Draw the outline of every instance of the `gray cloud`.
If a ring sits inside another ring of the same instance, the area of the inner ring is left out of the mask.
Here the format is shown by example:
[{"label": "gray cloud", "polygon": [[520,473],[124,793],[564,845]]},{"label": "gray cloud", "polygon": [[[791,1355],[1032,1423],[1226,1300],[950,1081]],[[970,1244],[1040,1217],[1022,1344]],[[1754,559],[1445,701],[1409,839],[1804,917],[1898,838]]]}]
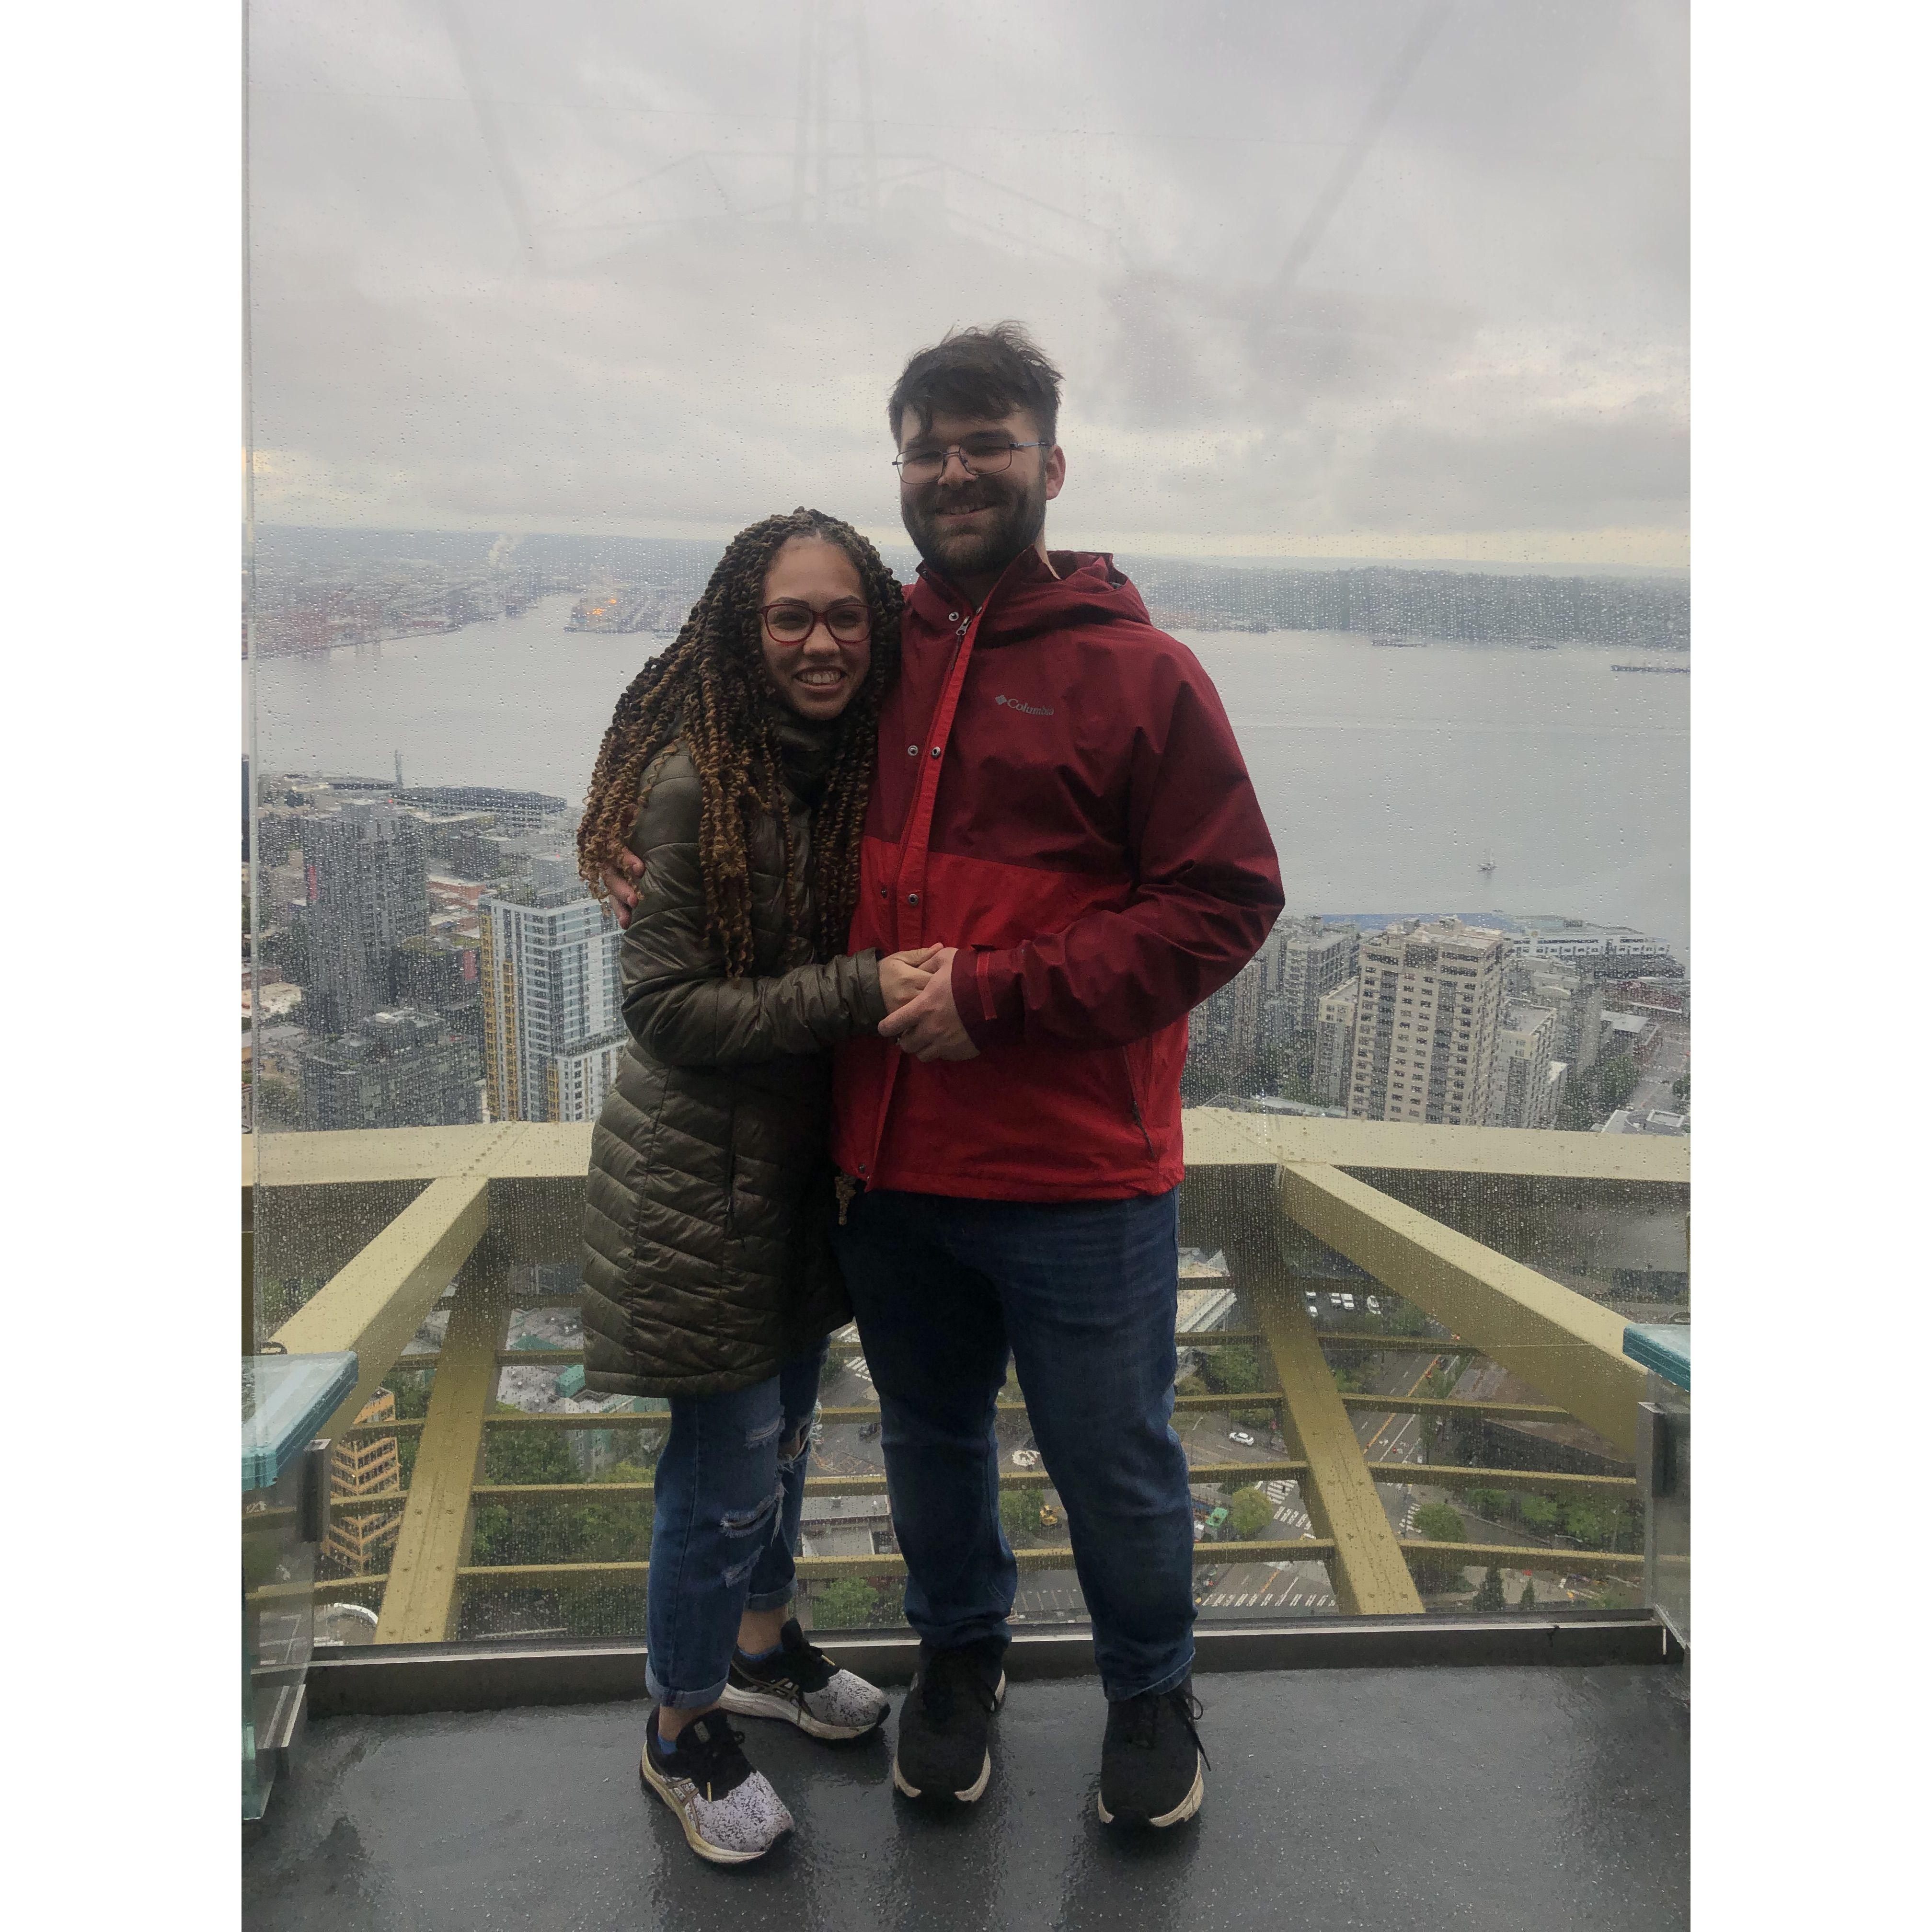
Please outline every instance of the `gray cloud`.
[{"label": "gray cloud", "polygon": [[1421,4],[1199,6],[1000,0],[969,10],[912,0],[866,9],[863,78],[844,0],[798,167],[800,6],[286,0],[255,10],[252,104],[258,501],[269,518],[431,526],[724,531],[777,505],[817,500],[883,532],[896,525],[882,400],[906,352],[958,321],[1026,319],[1066,369],[1070,483],[1054,525],[1063,539],[1137,548],[1679,560],[1685,517],[1685,25],[1676,0],[1616,6],[1466,0],[1452,10],[1290,286],[1277,273],[1421,11]]}]

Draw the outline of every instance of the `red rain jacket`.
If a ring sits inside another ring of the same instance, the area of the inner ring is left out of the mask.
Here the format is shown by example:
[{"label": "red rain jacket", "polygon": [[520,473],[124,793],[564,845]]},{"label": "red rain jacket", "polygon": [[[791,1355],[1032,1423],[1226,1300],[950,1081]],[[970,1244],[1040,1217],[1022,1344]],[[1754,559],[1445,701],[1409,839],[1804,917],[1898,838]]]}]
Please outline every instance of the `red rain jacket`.
[{"label": "red rain jacket", "polygon": [[952,988],[980,1058],[921,1064],[888,1040],[856,1039],[836,1048],[835,1154],[841,1172],[863,1185],[954,1196],[1041,1202],[1118,1198],[1171,1190],[1183,1174],[1180,1085],[1190,1010],[1233,977],[1264,940],[1284,903],[1274,845],[1216,692],[1192,652],[1152,626],[1139,595],[1106,554],[1029,552],[1006,571],[978,612],[926,569],[907,593],[901,680],[885,702],[849,947],[888,952],[933,942],[957,946]]}]

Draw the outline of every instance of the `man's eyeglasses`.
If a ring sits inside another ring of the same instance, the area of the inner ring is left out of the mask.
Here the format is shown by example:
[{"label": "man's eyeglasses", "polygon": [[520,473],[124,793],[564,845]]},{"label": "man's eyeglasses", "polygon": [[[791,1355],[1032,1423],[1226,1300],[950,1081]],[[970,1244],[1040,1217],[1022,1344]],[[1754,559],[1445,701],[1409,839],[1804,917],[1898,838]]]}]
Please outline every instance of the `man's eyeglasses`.
[{"label": "man's eyeglasses", "polygon": [[990,434],[970,436],[940,450],[908,452],[892,460],[904,483],[921,484],[935,480],[941,475],[949,458],[956,454],[969,476],[1001,472],[1010,467],[1015,452],[1021,449],[1051,447],[1050,439],[1018,443],[1004,436]]},{"label": "man's eyeglasses", "polygon": [[872,620],[867,604],[852,599],[835,603],[820,611],[801,600],[781,599],[761,608],[760,615],[766,632],[774,643],[790,646],[803,645],[821,622],[836,642],[854,644],[869,638]]}]

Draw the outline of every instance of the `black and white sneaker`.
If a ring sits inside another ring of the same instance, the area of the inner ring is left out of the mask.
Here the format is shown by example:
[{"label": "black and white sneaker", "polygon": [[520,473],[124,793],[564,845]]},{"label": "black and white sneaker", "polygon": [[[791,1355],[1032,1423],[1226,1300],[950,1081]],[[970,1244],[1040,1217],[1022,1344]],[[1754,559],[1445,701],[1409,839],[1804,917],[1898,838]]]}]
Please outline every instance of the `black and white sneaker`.
[{"label": "black and white sneaker", "polygon": [[1191,1692],[1191,1678],[1171,1690],[1109,1702],[1097,1810],[1102,1822],[1166,1828],[1184,1822],[1198,1812],[1204,1793],[1203,1771],[1208,1763],[1196,1727],[1203,1708]]},{"label": "black and white sneaker", "polygon": [[714,1710],[684,1726],[671,1750],[664,1748],[655,1708],[648,1720],[640,1776],[646,1789],[656,1791],[676,1815],[692,1850],[708,1862],[729,1864],[747,1863],[763,1856],[795,1826],[793,1817],[765,1778],[754,1770],[742,1751],[742,1736]]},{"label": "black and white sneaker", "polygon": [[758,1660],[734,1652],[722,1702],[724,1708],[736,1715],[773,1718],[791,1723],[812,1736],[832,1741],[862,1738],[878,1727],[890,1708],[886,1694],[855,1673],[838,1666],[806,1639],[796,1618],[784,1624],[777,1652],[768,1659]]},{"label": "black and white sneaker", "polygon": [[922,1645],[920,1666],[901,1708],[892,1772],[894,1786],[906,1796],[972,1802],[982,1796],[990,1780],[992,1765],[988,1741],[990,1719],[1003,1700],[1006,1682],[1000,1660],[1005,1646],[995,1638],[943,1651]]}]

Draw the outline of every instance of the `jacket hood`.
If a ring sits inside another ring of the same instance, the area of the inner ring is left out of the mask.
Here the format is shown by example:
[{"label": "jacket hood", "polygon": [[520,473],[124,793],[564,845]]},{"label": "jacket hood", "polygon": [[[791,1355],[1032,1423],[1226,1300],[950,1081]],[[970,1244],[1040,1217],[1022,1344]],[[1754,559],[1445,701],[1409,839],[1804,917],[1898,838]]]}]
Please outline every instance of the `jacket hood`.
[{"label": "jacket hood", "polygon": [[[1012,562],[987,596],[975,647],[982,649],[1021,641],[1044,632],[1125,623],[1150,626],[1150,619],[1139,592],[1107,553],[1050,551],[1052,570],[1036,550],[1029,550]],[[922,565],[907,598],[914,615],[934,628],[950,628],[971,608],[932,566]]]}]

